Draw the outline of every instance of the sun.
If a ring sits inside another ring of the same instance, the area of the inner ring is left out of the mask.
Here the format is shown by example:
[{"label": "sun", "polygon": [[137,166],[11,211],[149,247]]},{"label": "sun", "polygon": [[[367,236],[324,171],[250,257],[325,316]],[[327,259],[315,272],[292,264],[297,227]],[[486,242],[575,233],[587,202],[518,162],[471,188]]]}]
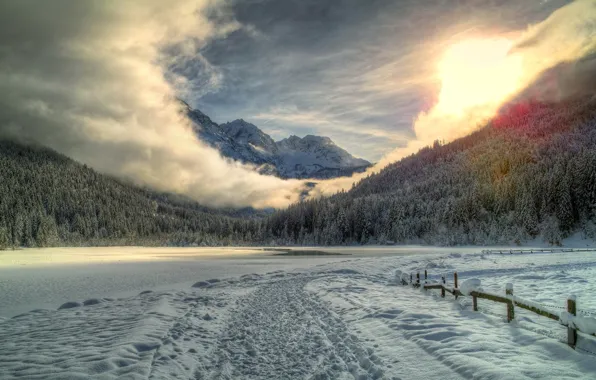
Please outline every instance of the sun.
[{"label": "sun", "polygon": [[462,115],[473,108],[483,106],[493,107],[498,106],[520,90],[522,85],[523,64],[521,55],[511,54],[512,41],[502,38],[494,39],[477,39],[461,41],[449,47],[444,54],[438,65],[438,73],[441,83],[441,89],[436,107],[442,114],[457,115]]}]

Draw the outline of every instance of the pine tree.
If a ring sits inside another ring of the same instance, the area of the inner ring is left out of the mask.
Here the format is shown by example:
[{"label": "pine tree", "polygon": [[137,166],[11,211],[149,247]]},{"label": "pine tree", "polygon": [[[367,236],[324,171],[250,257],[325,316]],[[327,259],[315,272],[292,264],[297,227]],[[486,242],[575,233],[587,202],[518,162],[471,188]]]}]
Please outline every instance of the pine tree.
[{"label": "pine tree", "polygon": [[8,248],[12,245],[11,242],[11,237],[8,228],[4,226],[0,226],[0,249],[4,249]]}]

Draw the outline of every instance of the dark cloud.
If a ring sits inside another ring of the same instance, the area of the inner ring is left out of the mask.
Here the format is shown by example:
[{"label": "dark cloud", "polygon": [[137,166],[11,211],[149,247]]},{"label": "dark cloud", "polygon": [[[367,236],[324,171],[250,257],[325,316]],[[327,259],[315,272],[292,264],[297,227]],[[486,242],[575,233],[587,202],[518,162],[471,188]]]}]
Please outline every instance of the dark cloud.
[{"label": "dark cloud", "polygon": [[577,61],[565,62],[560,63],[542,73],[535,82],[514,98],[511,103],[515,103],[528,100],[537,101],[555,102],[571,98],[584,98],[596,95],[596,54],[591,54]]},{"label": "dark cloud", "polygon": [[208,71],[217,72],[219,81],[207,87],[201,74],[194,71],[186,75],[195,84],[185,97],[220,122],[242,117],[260,125],[268,126],[275,137],[312,132],[329,136],[352,152],[373,160],[413,137],[412,122],[418,113],[429,106],[438,84],[434,76],[437,57],[442,53],[445,41],[470,36],[504,33],[525,28],[529,24],[542,20],[555,9],[569,2],[562,0],[548,2],[507,0],[422,1],[418,0],[385,1],[381,0],[257,0],[253,1],[231,1],[225,12],[211,16],[214,21],[235,19],[244,27],[222,39],[214,40],[199,50],[200,59],[189,59],[175,68],[181,74],[187,66],[197,68],[209,63]]},{"label": "dark cloud", "polygon": [[[435,64],[447,45],[459,39],[517,31],[544,18],[569,1],[465,0],[452,1],[290,0],[233,1],[197,0],[87,0],[55,0],[51,1],[3,0],[0,4],[0,136],[24,139],[47,145],[107,173],[126,177],[161,189],[185,193],[208,205],[282,206],[298,198],[302,184],[259,175],[241,165],[223,160],[216,151],[199,143],[170,99],[181,95],[219,121],[243,117],[279,137],[309,133],[327,135],[352,152],[372,160],[385,157],[376,169],[404,155],[401,149],[385,154],[398,146],[413,153],[441,128],[442,117],[427,117],[426,138],[415,137],[412,124],[421,110],[431,110],[438,87]],[[594,32],[585,28],[593,14],[593,2],[586,0],[549,19],[541,27],[548,32],[532,44],[520,45],[528,57],[532,57],[546,69],[564,61],[575,62],[591,47]],[[591,73],[592,61],[587,58],[573,66],[574,73]],[[352,179],[346,179],[346,184],[320,184],[321,191],[350,187]],[[553,37],[566,37],[558,54],[552,54]],[[564,87],[573,88],[573,78],[570,74]],[[451,125],[463,133],[458,120]],[[539,30],[527,34],[530,42]]]},{"label": "dark cloud", "polygon": [[[236,22],[212,24],[201,13],[208,5],[206,0],[176,0],[165,2],[158,0],[129,1],[103,0],[58,0],[45,2],[21,0],[5,0],[0,3],[0,137],[31,141],[48,146],[104,172],[125,177],[160,189],[185,193],[208,205],[263,206],[282,206],[296,199],[300,194],[299,183],[261,176],[249,168],[224,160],[218,152],[200,143],[172,100],[176,95],[164,77],[163,64],[175,65],[180,58],[212,38],[217,38],[237,28]],[[205,71],[204,67],[192,68],[187,65],[187,74],[197,76]],[[205,77],[205,82],[211,84],[218,81],[215,71]],[[170,72],[168,79],[180,85],[184,82]],[[163,56],[162,51],[176,52],[176,57]]]}]

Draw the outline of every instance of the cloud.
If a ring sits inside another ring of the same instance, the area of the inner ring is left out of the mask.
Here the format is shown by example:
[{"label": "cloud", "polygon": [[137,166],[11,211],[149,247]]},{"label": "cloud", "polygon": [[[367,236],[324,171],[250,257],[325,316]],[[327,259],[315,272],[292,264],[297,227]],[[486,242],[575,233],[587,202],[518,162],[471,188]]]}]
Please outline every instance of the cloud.
[{"label": "cloud", "polygon": [[[344,189],[349,189],[352,184],[417,151],[438,139],[448,142],[466,135],[484,125],[489,120],[496,115],[501,106],[514,99],[519,101],[522,95],[535,97],[536,93],[547,94],[552,101],[575,95],[595,95],[594,78],[596,73],[596,4],[593,0],[578,0],[553,12],[548,18],[520,33],[503,59],[502,66],[490,67],[485,76],[476,78],[481,83],[474,83],[474,88],[481,91],[483,86],[497,92],[501,90],[492,88],[496,82],[491,75],[503,75],[502,70],[507,70],[507,74],[516,75],[509,88],[502,91],[502,96],[494,98],[484,98],[485,94],[471,93],[471,102],[455,112],[449,112],[449,108],[454,106],[453,101],[457,94],[442,99],[440,95],[436,104],[428,110],[420,113],[414,123],[415,138],[409,141],[406,146],[398,147],[386,155],[367,171],[350,177],[323,181],[318,184],[313,196],[328,195]],[[444,90],[447,84],[443,82],[440,91]],[[475,104],[475,99],[485,99]],[[459,82],[458,87],[462,88],[463,83]],[[469,76],[473,73],[461,73]],[[544,74],[551,70],[550,75]]]},{"label": "cloud", "polygon": [[[551,0],[547,2],[511,0],[414,1],[354,0],[230,0],[226,5],[225,17],[214,17],[213,22],[235,20],[243,26],[223,39],[213,40],[200,49],[201,57],[221,73],[223,79],[213,91],[191,93],[186,100],[220,122],[241,118],[248,120],[279,138],[294,134],[318,134],[328,136],[352,153],[372,161],[379,160],[404,140],[414,138],[413,123],[421,110],[429,110],[441,85],[435,69],[436,62],[445,46],[456,40],[480,34],[501,34],[525,28],[528,24],[545,18],[568,0]],[[188,80],[203,83],[202,79],[193,72]],[[190,67],[197,67],[192,57],[185,62]]]},{"label": "cloud", "polygon": [[305,112],[289,109],[278,108],[266,113],[260,113],[253,115],[253,119],[264,121],[273,120],[277,122],[281,121],[296,125],[306,125],[312,128],[324,128],[331,132],[350,133],[362,135],[388,138],[394,140],[399,138],[399,136],[382,129],[377,129],[372,126],[368,126],[364,124],[345,123],[331,119],[326,114],[315,111]]},{"label": "cloud", "polygon": [[538,80],[521,95],[541,98],[547,100],[559,100],[570,96],[595,94],[596,60],[596,3],[589,0],[576,0],[576,1],[554,13],[547,19],[543,23],[530,27],[514,48],[513,53],[522,55],[526,58],[525,65],[534,69],[529,71],[528,80]]},{"label": "cloud", "polygon": [[[300,181],[283,181],[274,177],[260,176],[249,168],[223,159],[216,151],[199,142],[173,100],[177,94],[173,90],[171,83],[184,84],[186,78],[169,72],[170,83],[164,77],[164,68],[177,62],[163,51],[175,49],[179,57],[195,52],[208,41],[225,36],[240,27],[234,20],[214,24],[204,15],[214,12],[218,4],[207,0],[80,1],[74,0],[56,0],[49,2],[26,0],[6,0],[0,6],[0,136],[39,143],[62,152],[103,172],[129,178],[141,184],[164,190],[184,193],[207,205],[280,207],[298,199],[301,188]],[[214,70],[205,77],[207,85],[217,85],[218,72]]]},{"label": "cloud", "polygon": [[[468,4],[455,9],[440,2],[422,8],[417,1],[399,2],[343,0],[340,5],[333,1],[253,1],[249,2],[197,0],[92,1],[58,0],[43,2],[32,0],[5,0],[0,7],[0,135],[35,142],[52,147],[103,172],[124,177],[158,189],[184,193],[207,205],[282,207],[298,199],[304,183],[257,175],[251,168],[221,158],[217,152],[198,141],[172,99],[182,94],[194,99],[194,105],[212,107],[216,118],[244,117],[265,120],[276,128],[312,128],[318,133],[329,135],[347,148],[367,143],[383,146],[370,154],[379,154],[389,147],[402,146],[383,156],[371,173],[426,145],[439,136],[449,141],[473,130],[492,113],[485,108],[468,109],[465,114],[447,117],[428,105],[440,85],[433,66],[451,38],[467,38],[481,24],[494,34],[500,31],[484,22],[497,13],[495,8],[474,8],[473,17],[458,25],[456,21],[469,15]],[[594,2],[579,0],[553,14],[550,18],[524,32],[513,53],[525,57],[528,84],[545,70],[564,62],[575,62],[593,51]],[[493,21],[508,31],[527,19],[519,7],[529,7],[529,2],[503,1],[512,6]],[[363,176],[321,182],[317,188],[323,195],[347,188]],[[513,25],[510,15],[521,15]]]}]

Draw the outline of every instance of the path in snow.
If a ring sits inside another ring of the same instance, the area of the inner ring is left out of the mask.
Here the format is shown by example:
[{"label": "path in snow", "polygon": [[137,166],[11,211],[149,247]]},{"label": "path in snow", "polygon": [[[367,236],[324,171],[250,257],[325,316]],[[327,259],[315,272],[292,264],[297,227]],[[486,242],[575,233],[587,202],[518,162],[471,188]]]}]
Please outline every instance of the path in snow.
[{"label": "path in snow", "polygon": [[354,378],[359,379],[379,379],[383,377],[385,364],[374,354],[374,349],[363,346],[354,335],[350,334],[343,322],[311,294],[304,290],[304,286],[309,282],[310,277],[302,277],[286,279],[261,286],[248,297],[240,300],[231,320],[219,342],[213,365],[206,371],[198,370],[195,379],[293,379],[297,378],[324,379]]},{"label": "path in snow", "polygon": [[[458,379],[464,378],[509,379],[527,378],[592,379],[596,370],[593,357],[576,352],[556,338],[566,332],[563,327],[519,310],[514,323],[507,324],[502,310],[491,310],[486,302],[481,304],[482,313],[474,313],[464,300],[441,299],[438,293],[393,285],[393,270],[415,271],[426,268],[449,271],[459,267],[482,277],[489,288],[516,278],[516,292],[530,296],[535,279],[565,278],[566,294],[572,289],[588,298],[594,288],[594,257],[586,255],[562,256],[495,257],[451,255],[447,256],[360,258],[331,263],[314,262],[309,269],[252,274],[197,282],[195,286],[168,292],[149,291],[127,298],[87,300],[68,303],[60,310],[39,310],[0,320],[0,379],[175,379],[188,380],[237,379],[398,379],[425,378]],[[544,294],[544,301],[563,297],[560,293]],[[540,268],[540,272],[527,273],[527,267]],[[586,299],[586,307],[595,305]]]},{"label": "path in snow", "polygon": [[305,379],[395,379],[393,366],[376,355],[372,345],[365,345],[349,330],[341,319],[327,308],[315,295],[305,290],[305,286],[312,280],[325,274],[289,274],[281,271],[262,276],[257,274],[229,280],[198,283],[198,288],[174,292],[143,292],[137,296],[123,299],[102,299],[90,302],[85,306],[75,302],[67,304],[67,309],[34,311],[0,322],[0,339],[3,343],[0,359],[0,379],[82,379],[86,378],[175,379]]}]

